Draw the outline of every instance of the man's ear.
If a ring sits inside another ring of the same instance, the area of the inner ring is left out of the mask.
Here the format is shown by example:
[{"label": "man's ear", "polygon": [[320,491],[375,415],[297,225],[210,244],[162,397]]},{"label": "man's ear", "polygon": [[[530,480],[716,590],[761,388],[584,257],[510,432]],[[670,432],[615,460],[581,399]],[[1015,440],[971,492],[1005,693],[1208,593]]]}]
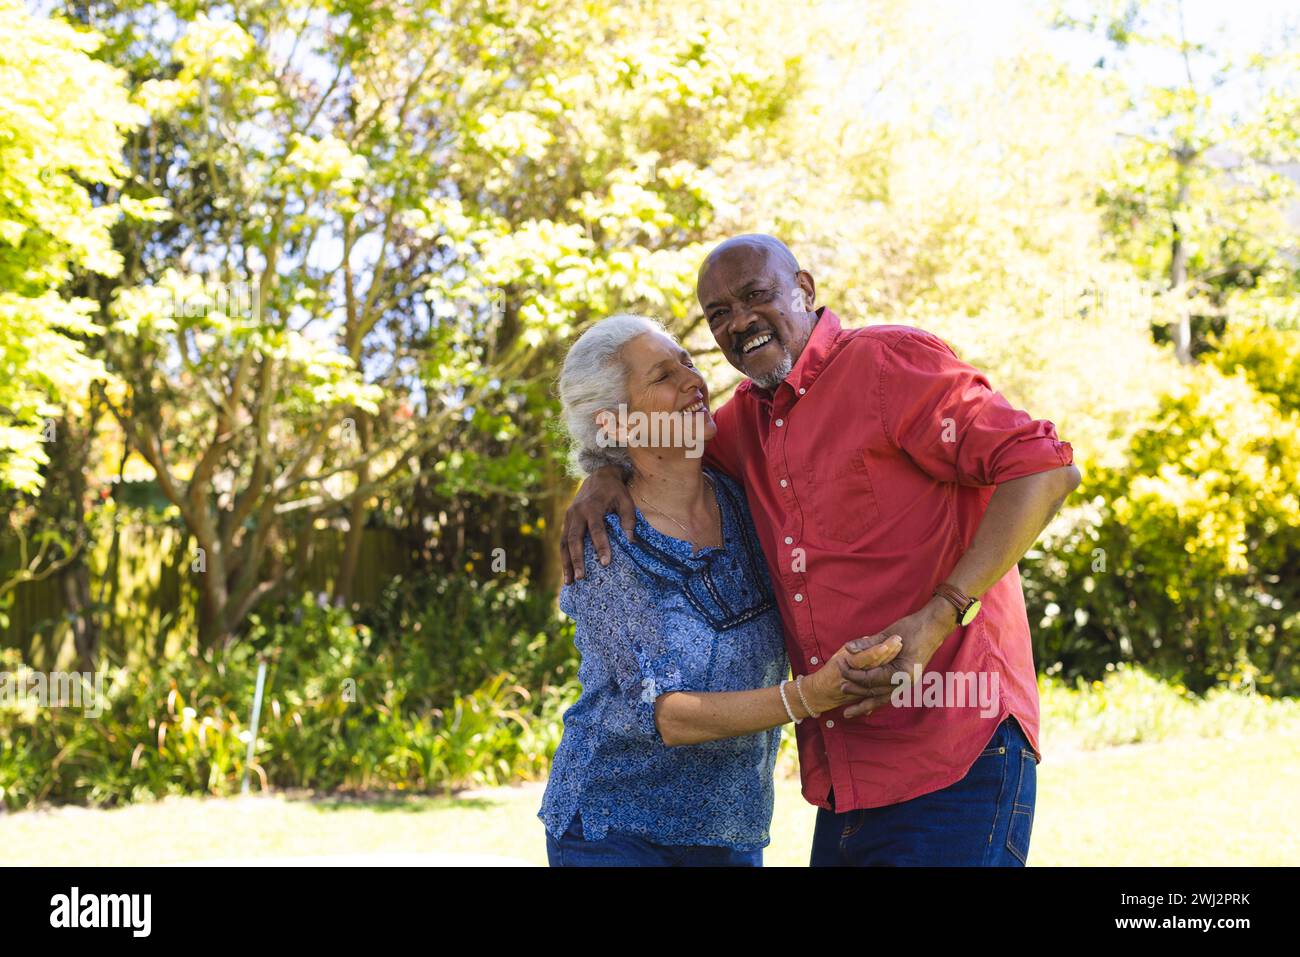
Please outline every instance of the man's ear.
[{"label": "man's ear", "polygon": [[806,311],[811,312],[815,311],[815,282],[811,274],[801,269],[796,275],[796,282],[803,293],[806,305]]}]

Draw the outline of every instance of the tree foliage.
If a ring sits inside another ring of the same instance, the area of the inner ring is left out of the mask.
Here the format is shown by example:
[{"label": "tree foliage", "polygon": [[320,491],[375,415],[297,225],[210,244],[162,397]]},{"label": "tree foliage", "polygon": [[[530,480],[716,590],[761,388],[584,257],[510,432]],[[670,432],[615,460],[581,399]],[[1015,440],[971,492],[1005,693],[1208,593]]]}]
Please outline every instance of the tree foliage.
[{"label": "tree foliage", "polygon": [[[289,583],[314,522],[338,521],[354,546],[375,499],[432,475],[448,493],[481,483],[497,493],[516,494],[538,481],[527,454],[547,460],[545,384],[561,344],[583,323],[618,309],[639,308],[682,320],[689,309],[695,267],[721,185],[709,168],[739,140],[779,118],[794,59],[759,62],[725,41],[738,20],[725,6],[426,2],[401,5],[288,3],[172,4],[130,3],[89,19],[113,38],[109,51],[131,74],[134,101],[153,116],[130,143],[126,195],[151,210],[165,203],[168,217],[121,239],[131,264],[128,283],[113,291],[103,358],[123,384],[103,391],[132,449],[145,460],[197,543],[205,642],[231,633],[264,596]],[[493,443],[504,445],[512,466],[486,473]],[[356,551],[349,546],[340,578],[345,584]],[[683,135],[708,123],[709,136]]]},{"label": "tree foliage", "polygon": [[130,201],[95,203],[89,186],[116,187],[125,171],[121,158],[125,134],[143,119],[143,111],[129,103],[121,72],[94,57],[101,38],[59,20],[33,16],[16,0],[0,0],[0,78],[5,92],[0,98],[0,488],[34,492],[42,485],[41,466],[50,460],[42,445],[49,440],[59,401],[82,401],[91,380],[103,376],[102,364],[84,349],[85,337],[99,331],[94,302],[63,295],[73,268],[114,276],[121,272],[122,258],[111,242],[110,228],[124,212],[140,212]]}]

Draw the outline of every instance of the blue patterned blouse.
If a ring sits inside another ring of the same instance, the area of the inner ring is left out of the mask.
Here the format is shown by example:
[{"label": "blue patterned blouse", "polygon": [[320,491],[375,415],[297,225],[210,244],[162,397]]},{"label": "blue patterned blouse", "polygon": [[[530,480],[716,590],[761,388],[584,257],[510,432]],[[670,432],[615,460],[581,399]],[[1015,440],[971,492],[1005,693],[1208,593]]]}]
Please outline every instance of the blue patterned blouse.
[{"label": "blue patterned blouse", "polygon": [[575,643],[580,653],[581,698],[564,713],[564,729],[538,816],[558,840],[579,811],[586,840],[601,840],[610,828],[667,845],[714,845],[749,851],[767,846],[773,806],[773,770],[782,728],[728,739],[671,747],[664,744],[653,719],[655,697],[678,689],[707,692],[747,690],[774,685],[789,673],[781,625],[763,558],[742,489],[726,476],[706,468],[714,481],[722,516],[724,545],[692,553],[691,544],[655,530],[637,510],[635,543],[629,543],[615,515],[607,515],[612,556],[609,566],[600,565],[590,540],[586,541],[585,578],[563,588],[559,607],[575,621]]}]

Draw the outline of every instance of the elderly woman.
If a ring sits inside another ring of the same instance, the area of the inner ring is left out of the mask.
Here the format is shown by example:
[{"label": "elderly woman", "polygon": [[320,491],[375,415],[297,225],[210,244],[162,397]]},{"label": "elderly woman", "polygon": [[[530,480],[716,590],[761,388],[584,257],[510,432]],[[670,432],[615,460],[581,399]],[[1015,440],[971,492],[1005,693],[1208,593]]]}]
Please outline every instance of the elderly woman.
[{"label": "elderly woman", "polygon": [[574,619],[582,695],[564,715],[564,730],[538,816],[545,824],[550,865],[761,865],[773,807],[773,770],[782,727],[854,700],[841,691],[842,667],[871,668],[892,659],[901,645],[894,638],[852,656],[842,651],[809,676],[790,682],[780,620],[743,491],[728,476],[702,468],[703,443],[715,434],[706,384],[685,350],[652,319],[621,314],[596,323],[571,347],[558,383],[577,474],[616,462],[631,470],[629,490],[639,508],[631,541],[613,516],[607,516],[613,559],[601,566],[587,542],[586,576],[563,588],[559,606]]}]

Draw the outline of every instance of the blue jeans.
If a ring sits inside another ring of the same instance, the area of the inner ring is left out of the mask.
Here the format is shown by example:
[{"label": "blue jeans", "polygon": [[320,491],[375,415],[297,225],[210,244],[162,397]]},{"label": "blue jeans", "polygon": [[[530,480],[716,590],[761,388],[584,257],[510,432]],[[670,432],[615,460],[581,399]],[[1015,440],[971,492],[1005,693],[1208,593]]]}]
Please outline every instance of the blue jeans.
[{"label": "blue jeans", "polygon": [[1036,762],[1034,753],[1015,718],[1007,716],[965,776],[943,789],[892,805],[837,813],[819,808],[816,819],[811,860],[811,866],[1023,866],[1027,862],[1036,796]]},{"label": "blue jeans", "polygon": [[656,866],[705,867],[762,866],[762,850],[740,851],[725,847],[700,845],[663,845],[651,842],[639,836],[609,830],[603,840],[584,840],[579,813],[575,814],[568,828],[558,841],[547,831],[546,836],[548,860],[551,867],[613,867]]}]

